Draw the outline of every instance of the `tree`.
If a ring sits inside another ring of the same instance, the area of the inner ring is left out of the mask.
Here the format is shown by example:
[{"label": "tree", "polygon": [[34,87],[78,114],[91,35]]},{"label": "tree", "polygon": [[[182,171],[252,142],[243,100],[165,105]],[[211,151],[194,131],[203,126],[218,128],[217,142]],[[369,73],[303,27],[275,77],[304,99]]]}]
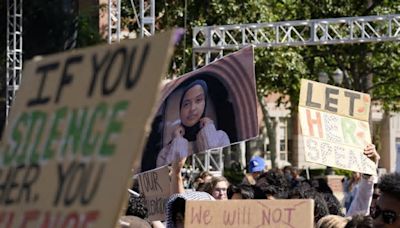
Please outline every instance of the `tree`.
[{"label": "tree", "polygon": [[[316,80],[319,71],[332,72],[339,67],[344,73],[345,77],[344,86],[351,89],[370,93],[374,100],[382,101],[386,110],[398,110],[398,100],[400,96],[399,53],[399,42],[387,42],[385,43],[372,43],[300,47],[265,48],[256,50],[256,72],[257,90],[260,97],[265,96],[272,92],[278,92],[282,94],[282,98],[288,96],[292,116],[296,117],[301,78]],[[243,1],[235,0],[222,0],[206,1],[198,0],[186,1],[186,7],[183,1],[166,0],[157,2],[156,11],[158,12],[157,21],[158,30],[167,29],[173,27],[182,27],[187,24],[186,36],[191,38],[191,28],[195,26],[218,25],[263,22],[331,18],[399,13],[400,2],[387,0],[370,0],[366,1],[354,0],[339,0],[335,1],[327,0],[314,1],[310,0],[267,0],[260,1],[252,0]],[[179,75],[191,70],[191,40],[187,39],[177,49],[175,53],[174,62],[177,67],[172,72]]]},{"label": "tree", "polygon": [[[98,25],[98,20],[94,18],[99,11],[99,6],[95,6],[84,12],[79,12],[79,1],[49,0],[38,0],[36,1],[24,1],[23,6],[23,55],[24,59],[30,59],[36,55],[44,55],[63,51],[67,49],[83,47],[93,45],[102,42],[99,32]],[[72,46],[67,42],[75,42]]]}]

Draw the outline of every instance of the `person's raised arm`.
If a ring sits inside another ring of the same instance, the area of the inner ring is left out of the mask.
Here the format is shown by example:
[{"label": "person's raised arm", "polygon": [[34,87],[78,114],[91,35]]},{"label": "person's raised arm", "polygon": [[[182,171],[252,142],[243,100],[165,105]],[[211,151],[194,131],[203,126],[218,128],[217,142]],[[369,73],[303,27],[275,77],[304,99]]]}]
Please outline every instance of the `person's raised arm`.
[{"label": "person's raised arm", "polygon": [[177,160],[176,160],[172,163],[171,178],[171,185],[170,183],[171,190],[171,194],[179,193],[183,193],[185,192],[183,183],[183,179],[181,174],[181,170],[183,167],[185,163],[186,159],[186,157],[184,157]]},{"label": "person's raised arm", "polygon": [[[354,200],[353,200],[349,209],[346,213],[346,216],[351,216],[357,214],[369,215],[369,209],[371,204],[373,192],[373,186],[374,184],[372,176],[367,174],[363,174],[357,191]],[[370,159],[377,165],[380,159],[380,155],[377,152],[374,144],[368,144],[364,150],[364,154]]]}]

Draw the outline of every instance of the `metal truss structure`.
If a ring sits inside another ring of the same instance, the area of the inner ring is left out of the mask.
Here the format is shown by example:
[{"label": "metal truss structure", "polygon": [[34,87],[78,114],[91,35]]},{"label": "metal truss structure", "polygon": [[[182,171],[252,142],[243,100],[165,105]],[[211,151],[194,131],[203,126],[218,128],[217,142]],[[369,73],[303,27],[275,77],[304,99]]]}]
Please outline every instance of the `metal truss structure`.
[{"label": "metal truss structure", "polygon": [[[193,27],[193,69],[197,68],[223,56],[224,52],[236,50],[247,45],[253,45],[259,47],[299,46],[354,43],[372,42],[395,41],[400,40],[400,15],[385,15],[381,16],[350,17],[331,19],[323,19],[280,22],[249,24],[197,27]],[[22,0],[7,0],[7,60],[6,85],[7,89],[6,100],[6,118],[8,115],[10,107],[21,82],[22,70]],[[140,7],[139,20],[141,37],[154,35],[155,30],[155,0],[140,0]],[[108,43],[121,40],[121,0],[108,0]],[[192,159],[193,168],[199,167],[204,170],[210,170],[211,165],[216,171],[222,171],[223,167],[222,156],[222,149],[207,151],[204,155],[204,159],[199,157],[200,155],[194,155]],[[131,0],[133,8],[133,0]]]},{"label": "metal truss structure", "polygon": [[[265,23],[261,23],[215,26],[193,27],[193,60],[192,58],[193,69],[195,69],[208,64],[212,61],[222,57],[228,51],[233,51],[248,45],[253,45],[259,47],[302,46],[336,44],[345,44],[371,42],[396,41],[400,40],[400,15],[387,15],[383,16],[347,17],[343,18],[290,21]],[[203,169],[209,170],[207,165],[213,160],[222,160],[222,150],[211,155],[209,150],[205,155],[203,164],[194,154],[193,163],[194,168],[197,161]],[[223,166],[217,167],[222,171]]]},{"label": "metal truss structure", "polygon": [[107,8],[108,18],[108,31],[107,40],[109,44],[115,41],[119,42],[121,38],[120,36],[121,34],[121,0],[108,0]]},{"label": "metal truss structure", "polygon": [[140,0],[140,33],[141,37],[145,37],[153,35],[155,32],[155,0],[151,0],[143,1],[145,0]]},{"label": "metal truss structure", "polygon": [[191,160],[193,170],[206,171],[210,171],[215,175],[222,175],[223,167],[224,167],[222,154],[223,150],[222,148],[218,148],[210,150],[209,150],[205,152],[197,154],[193,154],[192,157],[192,162]]},{"label": "metal truss structure", "polygon": [[22,6],[23,0],[7,0],[7,40],[6,81],[6,117],[7,117],[13,100],[18,89],[21,81],[22,73],[22,28]]},{"label": "metal truss structure", "polygon": [[322,19],[291,21],[264,23],[215,26],[193,27],[193,67],[196,68],[206,64],[215,59],[223,56],[225,50],[236,50],[248,45],[253,45],[257,47],[301,46],[316,45],[339,44],[345,44],[371,42],[396,41],[400,39],[400,14],[395,15],[370,16],[360,17],[349,17],[329,19]]},{"label": "metal truss structure", "polygon": [[[131,4],[135,13],[136,18],[138,22],[140,31],[140,37],[147,37],[153,35],[155,32],[155,0],[139,0],[139,15],[140,16],[136,15],[136,10],[135,5],[133,0],[131,0]],[[108,43],[111,43],[115,41],[119,42],[121,39],[121,0],[108,0]]]}]

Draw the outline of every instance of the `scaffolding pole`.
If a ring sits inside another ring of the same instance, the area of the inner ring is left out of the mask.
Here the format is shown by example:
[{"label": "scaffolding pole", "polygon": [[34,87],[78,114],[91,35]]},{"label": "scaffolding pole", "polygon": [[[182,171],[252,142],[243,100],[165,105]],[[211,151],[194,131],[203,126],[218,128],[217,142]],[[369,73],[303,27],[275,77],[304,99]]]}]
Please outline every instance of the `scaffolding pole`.
[{"label": "scaffolding pole", "polygon": [[19,87],[21,81],[22,73],[22,23],[22,8],[23,0],[7,0],[7,41],[6,82],[6,107],[5,111],[6,117],[6,121],[8,116],[12,102]]}]

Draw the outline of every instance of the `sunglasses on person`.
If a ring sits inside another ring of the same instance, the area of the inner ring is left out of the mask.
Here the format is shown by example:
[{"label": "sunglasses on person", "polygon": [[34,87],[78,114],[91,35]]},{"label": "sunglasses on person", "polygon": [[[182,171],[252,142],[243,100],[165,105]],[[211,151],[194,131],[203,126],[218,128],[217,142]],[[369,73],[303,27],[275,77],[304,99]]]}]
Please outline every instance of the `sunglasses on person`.
[{"label": "sunglasses on person", "polygon": [[383,220],[385,224],[393,224],[397,219],[400,215],[398,215],[395,211],[389,210],[383,210],[377,205],[376,204],[375,210],[371,211],[371,217],[375,219],[382,215],[382,220]]}]

